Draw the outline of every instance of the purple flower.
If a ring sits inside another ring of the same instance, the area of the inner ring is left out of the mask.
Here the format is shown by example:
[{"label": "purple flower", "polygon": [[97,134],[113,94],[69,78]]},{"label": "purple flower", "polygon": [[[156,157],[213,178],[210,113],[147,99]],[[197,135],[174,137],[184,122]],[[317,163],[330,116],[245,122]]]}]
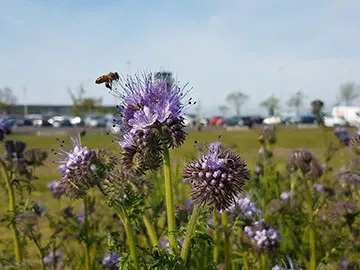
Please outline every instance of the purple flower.
[{"label": "purple flower", "polygon": [[83,213],[81,213],[76,216],[78,221],[81,223],[83,223],[85,220],[85,214]]},{"label": "purple flower", "polygon": [[54,265],[54,261],[56,265],[57,265],[62,258],[64,254],[62,251],[55,250],[55,255],[53,251],[52,251],[46,256],[45,256],[43,260],[46,266],[47,265]]},{"label": "purple flower", "polygon": [[312,178],[320,178],[322,174],[322,169],[315,158],[309,150],[300,148],[299,149],[295,149],[286,164],[286,167],[289,172],[294,172],[298,170]]},{"label": "purple flower", "polygon": [[292,194],[290,191],[286,191],[282,192],[280,196],[281,200],[287,200],[291,198]]},{"label": "purple flower", "polygon": [[272,251],[278,248],[280,243],[279,234],[279,232],[267,224],[266,224],[264,220],[254,222],[251,226],[245,226],[244,230],[245,236],[245,237],[254,247],[258,252]]},{"label": "purple flower", "polygon": [[117,269],[116,265],[117,265],[120,259],[121,255],[117,253],[107,253],[109,254],[105,254],[101,261],[101,263],[104,267],[104,268],[109,270],[112,269]]},{"label": "purple flower", "polygon": [[241,215],[247,219],[252,221],[257,220],[260,218],[262,213],[261,210],[256,207],[255,203],[251,202],[250,197],[247,195],[242,195],[235,199],[235,200],[234,204],[230,206],[227,210],[227,211],[232,212],[238,212],[235,210],[239,209],[241,213]]},{"label": "purple flower", "polygon": [[[112,93],[120,99],[120,104],[117,108],[121,118],[119,122],[121,133],[121,137],[118,141],[123,149],[123,163],[127,169],[138,169],[142,171],[156,169],[162,164],[158,162],[162,150],[161,145],[165,144],[171,147],[178,147],[183,144],[186,134],[184,130],[184,113],[187,106],[192,104],[191,99],[185,100],[188,91],[184,91],[177,86],[174,82],[169,83],[169,80],[153,80],[152,74],[145,74],[141,76],[130,76],[125,79],[121,79],[112,85]],[[142,163],[140,168],[134,168],[136,163]],[[134,160],[135,156],[141,161]],[[147,155],[147,158],[141,158]]]},{"label": "purple flower", "polygon": [[258,165],[257,165],[254,170],[254,173],[258,176],[263,174],[263,172],[262,168]]},{"label": "purple flower", "polygon": [[48,184],[48,187],[50,191],[51,191],[54,198],[59,199],[64,193],[64,185],[59,181],[53,181]]},{"label": "purple flower", "polygon": [[74,138],[70,137],[72,142],[73,147],[69,149],[64,146],[64,141],[59,141],[60,145],[60,150],[56,152],[53,148],[53,153],[59,156],[59,160],[56,161],[61,164],[58,169],[62,177],[61,185],[63,185],[64,193],[67,196],[71,198],[80,198],[86,195],[87,190],[95,185],[96,185],[96,167],[93,161],[96,156],[96,152],[87,148],[88,147],[82,147],[80,137],[79,135],[78,138]]},{"label": "purple flower", "polygon": [[334,195],[335,193],[335,191],[331,188],[323,185],[319,183],[315,183],[314,185],[314,189],[319,193],[324,192],[328,193],[328,195]]},{"label": "purple flower", "polygon": [[340,143],[348,145],[347,144],[349,143],[350,139],[350,137],[346,128],[340,127],[336,127],[334,131],[334,135],[339,139]]},{"label": "purple flower", "polygon": [[42,213],[46,211],[46,207],[40,206],[41,205],[37,202],[34,202],[33,205],[33,211],[39,216],[41,216]]},{"label": "purple flower", "polygon": [[249,171],[246,167],[245,161],[238,155],[232,151],[225,149],[222,147],[214,147],[212,143],[203,154],[201,159],[190,161],[185,167],[183,171],[183,178],[186,182],[190,182],[192,187],[191,192],[192,199],[198,204],[208,204],[209,206],[218,210],[225,210],[233,204],[242,191],[245,181],[250,179]]}]

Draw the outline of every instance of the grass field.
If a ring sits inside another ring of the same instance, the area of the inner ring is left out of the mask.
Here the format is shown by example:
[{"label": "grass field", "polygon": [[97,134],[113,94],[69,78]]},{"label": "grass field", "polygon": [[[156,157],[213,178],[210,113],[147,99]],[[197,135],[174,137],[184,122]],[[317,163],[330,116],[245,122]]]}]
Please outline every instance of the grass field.
[{"label": "grass field", "polygon": [[[221,135],[221,140],[226,146],[231,148],[243,156],[247,163],[249,168],[253,170],[256,164],[259,145],[257,138],[260,132],[260,128],[247,131],[230,131],[218,130],[198,132],[190,130],[184,146],[171,152],[172,156],[173,167],[181,169],[187,160],[196,157],[197,147],[195,141],[201,144],[215,140]],[[273,148],[274,158],[278,165],[278,169],[282,170],[286,161],[294,148],[306,148],[313,152],[321,165],[323,163],[325,151],[324,144],[324,140],[330,140],[337,141],[331,129],[324,133],[320,128],[310,129],[283,128],[279,127],[277,134],[278,138],[277,143]],[[25,136],[11,135],[6,139],[18,140],[22,140],[26,142],[29,148],[41,148],[49,151],[49,157],[45,166],[37,169],[36,175],[39,179],[34,182],[35,189],[32,193],[31,200],[40,202],[41,205],[45,205],[49,211],[54,211],[58,206],[48,190],[47,185],[50,181],[59,179],[59,174],[53,161],[54,157],[51,152],[51,148],[57,148],[55,137],[49,136],[44,137],[34,136]],[[89,134],[82,139],[83,145],[93,148],[107,148],[112,150],[120,155],[120,148],[117,144],[112,142],[113,137],[106,135],[99,135]],[[339,167],[347,160],[355,156],[348,148],[341,148],[329,164],[335,169]],[[0,229],[1,240],[0,245],[0,250],[10,252],[8,247],[12,245],[11,239],[11,235],[8,228],[1,226]],[[3,216],[7,210],[7,199],[5,191],[0,189],[0,216]],[[31,248],[29,253],[26,256],[26,260],[31,262],[37,260],[38,256],[35,250]],[[79,206],[80,202],[63,199],[61,203],[63,207],[70,204]],[[179,201],[188,196],[185,194],[176,194]],[[47,232],[45,228],[43,232],[45,236]],[[178,176],[176,181],[181,181]],[[69,139],[63,138],[69,143]]]}]

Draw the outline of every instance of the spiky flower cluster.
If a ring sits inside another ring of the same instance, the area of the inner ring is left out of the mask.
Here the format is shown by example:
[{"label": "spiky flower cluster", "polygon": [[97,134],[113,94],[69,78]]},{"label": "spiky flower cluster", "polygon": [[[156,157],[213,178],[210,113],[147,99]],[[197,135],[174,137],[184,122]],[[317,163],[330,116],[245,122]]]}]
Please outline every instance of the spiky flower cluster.
[{"label": "spiky flower cluster", "polygon": [[227,211],[231,213],[236,213],[240,212],[241,216],[245,218],[246,219],[253,221],[260,219],[262,212],[261,210],[256,207],[255,203],[251,201],[251,200],[249,196],[250,195],[244,194],[235,199],[235,202],[229,207]]},{"label": "spiky flower cluster", "polygon": [[117,269],[117,265],[120,259],[121,255],[117,253],[107,253],[109,254],[105,254],[101,261],[102,266],[103,264],[104,269],[109,270],[113,270]]},{"label": "spiky flower cluster", "polygon": [[129,77],[125,79],[120,79],[117,83],[112,85],[112,94],[120,99],[120,104],[117,108],[121,118],[116,124],[120,123],[120,128],[122,135],[119,142],[123,150],[123,163],[127,169],[146,171],[144,170],[157,169],[161,164],[161,145],[164,144],[170,147],[178,147],[183,144],[186,134],[184,130],[184,113],[186,105],[192,104],[190,98],[185,105],[183,101],[188,92],[185,92],[177,86],[174,82],[170,83],[166,80],[159,79],[155,81],[151,73],[141,76]]},{"label": "spiky flower cluster", "polygon": [[334,134],[338,139],[341,144],[348,145],[350,140],[350,137],[346,128],[342,127],[336,127],[334,131]]},{"label": "spiky flower cluster", "polygon": [[271,125],[265,125],[263,128],[261,133],[259,137],[258,138],[259,142],[263,144],[265,143],[268,144],[272,144],[276,143],[276,133],[275,126]]},{"label": "spiky flower cluster", "polygon": [[289,172],[294,172],[298,170],[299,170],[304,174],[316,179],[317,178],[321,177],[322,173],[322,169],[315,158],[316,157],[313,157],[312,153],[306,149],[300,149],[295,149],[287,162],[286,167]]},{"label": "spiky flower cluster", "polygon": [[280,241],[279,236],[279,232],[275,229],[268,225],[264,220],[254,222],[251,226],[246,226],[244,229],[245,235],[245,239],[252,244],[255,250],[259,252],[274,251],[279,247]]},{"label": "spiky flower cluster", "polygon": [[224,148],[220,142],[215,142],[208,145],[202,155],[201,159],[190,161],[185,167],[183,171],[183,179],[191,184],[191,196],[195,203],[200,204],[206,204],[215,209],[220,210],[225,210],[233,204],[242,191],[246,180],[250,180],[250,175],[244,160],[237,154],[230,150]]}]

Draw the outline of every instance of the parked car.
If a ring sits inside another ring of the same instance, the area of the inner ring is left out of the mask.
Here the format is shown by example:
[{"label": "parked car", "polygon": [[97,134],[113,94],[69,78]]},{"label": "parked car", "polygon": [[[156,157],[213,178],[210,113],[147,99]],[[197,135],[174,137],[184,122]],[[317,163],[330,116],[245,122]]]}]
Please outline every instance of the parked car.
[{"label": "parked car", "polygon": [[292,117],[286,121],[286,124],[289,125],[306,124],[317,124],[318,121],[315,115],[310,114],[308,115],[300,115],[293,117]]},{"label": "parked car", "polygon": [[262,124],[264,119],[264,117],[258,116],[250,116],[251,120],[253,124]]},{"label": "parked car", "polygon": [[327,127],[345,126],[348,126],[348,122],[346,121],[344,117],[336,116],[325,115],[324,118],[324,125]]},{"label": "parked car", "polygon": [[103,117],[99,116],[87,116],[84,120],[85,126],[90,127],[106,127],[107,120]]},{"label": "parked car", "polygon": [[217,117],[213,117],[208,120],[209,125],[217,126],[221,126],[225,123],[225,119],[224,118],[220,116],[215,116]]},{"label": "parked car", "polygon": [[253,123],[252,119],[248,116],[236,116],[226,119],[224,125],[229,126],[248,126],[250,128],[252,127]]},{"label": "parked car", "polygon": [[268,117],[263,120],[263,123],[269,125],[276,124],[280,124],[282,120],[283,119],[279,116],[270,116],[272,117]]}]

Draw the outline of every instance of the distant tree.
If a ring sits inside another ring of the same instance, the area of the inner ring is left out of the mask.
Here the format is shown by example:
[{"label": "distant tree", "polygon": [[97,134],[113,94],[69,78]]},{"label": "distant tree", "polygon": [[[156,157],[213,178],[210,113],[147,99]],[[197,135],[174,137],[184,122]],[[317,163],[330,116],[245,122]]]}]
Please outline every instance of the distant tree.
[{"label": "distant tree", "polygon": [[324,115],[322,111],[324,107],[324,102],[318,99],[314,100],[310,103],[312,108],[312,112],[317,118],[319,124],[323,124],[324,122]]},{"label": "distant tree", "polygon": [[240,116],[240,110],[243,104],[247,101],[249,97],[245,94],[240,92],[233,92],[235,93],[230,93],[226,98],[226,100],[230,105],[234,107],[235,111],[237,116]]},{"label": "distant tree", "polygon": [[274,116],[277,109],[278,109],[279,105],[279,99],[275,98],[274,95],[271,95],[271,96],[262,102],[260,103],[260,107],[261,106],[267,109],[269,117],[270,116]]},{"label": "distant tree", "polygon": [[340,87],[340,93],[339,100],[343,103],[348,106],[352,104],[354,100],[355,100],[360,96],[360,92],[359,87],[355,82],[349,82],[342,84]]},{"label": "distant tree", "polygon": [[11,106],[15,104],[17,102],[17,98],[13,93],[12,89],[8,87],[3,87],[5,88],[0,89],[0,111],[3,113],[9,113],[10,111]]},{"label": "distant tree", "polygon": [[306,97],[300,90],[295,93],[295,94],[291,96],[287,102],[287,104],[290,108],[291,107],[295,108],[296,114],[298,115],[305,99],[306,99]]},{"label": "distant tree", "polygon": [[220,105],[218,108],[218,109],[223,116],[225,116],[229,110],[230,108],[228,106],[224,105]]},{"label": "distant tree", "polygon": [[86,115],[87,114],[97,112],[105,113],[107,110],[102,105],[102,98],[98,98],[98,99],[88,97],[84,97],[85,93],[85,90],[82,85],[78,88],[77,95],[76,95],[69,89],[68,91],[72,100],[73,104],[72,108],[73,114],[74,116],[78,116],[82,117]]}]

